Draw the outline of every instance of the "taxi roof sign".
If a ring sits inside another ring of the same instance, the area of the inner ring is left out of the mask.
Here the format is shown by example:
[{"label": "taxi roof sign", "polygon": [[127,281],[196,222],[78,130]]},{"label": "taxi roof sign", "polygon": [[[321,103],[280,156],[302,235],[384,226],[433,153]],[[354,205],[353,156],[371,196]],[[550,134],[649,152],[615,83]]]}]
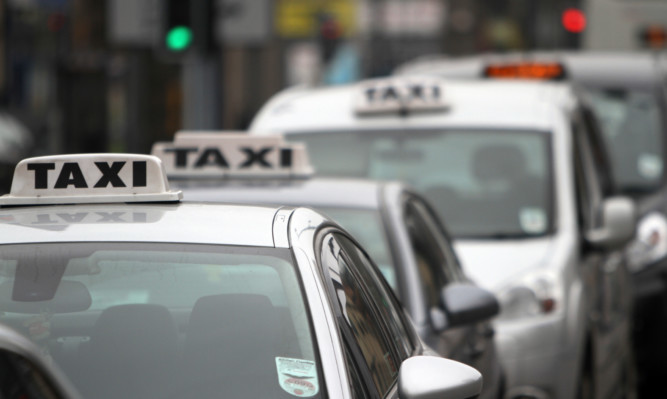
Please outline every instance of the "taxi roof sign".
[{"label": "taxi roof sign", "polygon": [[144,202],[166,202],[179,201],[182,197],[181,191],[171,191],[160,159],[149,155],[131,154],[74,154],[37,157],[23,160],[16,166],[10,193],[0,197],[0,205],[74,204],[95,203]]},{"label": "taxi roof sign", "polygon": [[560,62],[544,62],[522,61],[520,62],[498,63],[493,63],[486,66],[482,72],[482,76],[487,78],[506,79],[524,79],[547,80],[564,80],[567,76],[566,69]]},{"label": "taxi roof sign", "polygon": [[406,114],[412,112],[435,111],[445,110],[449,107],[443,98],[444,83],[435,79],[413,78],[399,77],[401,78],[380,79],[362,83],[356,100],[355,111],[358,115],[389,114],[393,113]]},{"label": "taxi roof sign", "polygon": [[281,136],[257,136],[237,131],[178,131],[173,142],[158,142],[153,145],[152,154],[162,160],[167,174],[171,178],[189,178],[226,177],[230,178],[257,177],[307,177],[315,172],[309,160],[304,143],[289,143]]}]

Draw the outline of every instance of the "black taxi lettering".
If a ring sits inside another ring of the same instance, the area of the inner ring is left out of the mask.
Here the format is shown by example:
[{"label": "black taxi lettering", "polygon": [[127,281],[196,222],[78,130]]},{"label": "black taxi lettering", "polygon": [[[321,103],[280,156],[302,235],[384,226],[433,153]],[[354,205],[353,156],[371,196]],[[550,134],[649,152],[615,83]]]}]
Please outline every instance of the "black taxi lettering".
[{"label": "black taxi lettering", "polygon": [[263,167],[267,167],[271,168],[273,166],[268,162],[266,161],[265,157],[273,148],[263,148],[257,151],[256,151],[251,148],[241,148],[247,157],[245,162],[240,165],[241,168],[247,168],[251,166],[256,163]]},{"label": "black taxi lettering", "polygon": [[[76,188],[88,188],[89,186],[78,163],[74,162],[65,162],[62,167],[54,184],[53,188],[58,189],[64,189],[73,186]],[[103,174],[94,184],[93,188],[105,188],[110,185],[113,187],[126,187],[126,183],[120,178],[119,174],[126,162],[122,161],[109,164],[105,162],[95,162],[96,167]],[[34,189],[49,189],[48,171],[55,169],[55,163],[35,163],[33,164],[27,164],[27,169],[34,172]],[[146,161],[132,161],[132,174],[133,178],[132,187],[145,187],[147,183],[147,172]]]},{"label": "black taxi lettering", "polygon": [[441,95],[439,86],[435,85],[409,84],[401,91],[397,88],[393,86],[389,86],[373,88],[369,88],[365,90],[366,99],[369,103],[380,102],[391,102],[400,101],[408,103],[412,101],[418,100],[426,102],[431,101],[438,101]]},{"label": "black taxi lettering", "polygon": [[[167,153],[174,153],[174,167],[180,169],[188,168],[190,154],[196,155],[192,168],[202,168],[208,166],[213,166],[225,169],[231,169],[230,165],[221,149],[217,147],[206,147],[202,148],[188,147],[181,147],[177,148],[168,148],[164,150]],[[245,155],[245,160],[238,165],[239,169],[249,168],[255,165],[265,168],[271,168],[278,167],[287,168],[292,166],[292,148],[283,148],[279,149],[279,165],[272,165],[266,158],[275,147],[266,147],[255,150],[249,147],[243,147],[238,149]]]},{"label": "black taxi lettering", "polygon": [[211,165],[213,166],[217,166],[228,169],[229,165],[224,156],[217,148],[207,148],[200,155],[195,163],[195,167],[198,168]]}]

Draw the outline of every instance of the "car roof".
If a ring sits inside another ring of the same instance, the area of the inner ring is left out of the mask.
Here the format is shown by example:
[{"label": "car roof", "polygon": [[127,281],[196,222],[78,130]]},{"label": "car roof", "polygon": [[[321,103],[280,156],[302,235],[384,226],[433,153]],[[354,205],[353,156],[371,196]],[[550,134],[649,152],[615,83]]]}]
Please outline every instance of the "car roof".
[{"label": "car roof", "polygon": [[252,180],[202,181],[172,181],[172,185],[185,191],[185,200],[241,203],[282,204],[300,206],[349,208],[360,209],[376,209],[380,207],[382,199],[381,194],[383,187],[391,185],[405,187],[403,183],[397,182],[386,182],[367,179],[339,178],[314,178],[310,179]]},{"label": "car roof", "polygon": [[273,220],[280,207],[260,206],[241,206],[214,204],[180,203],[169,204],[99,204],[6,207],[0,208],[0,234],[3,243],[76,242],[157,242],[214,244],[274,247]]},{"label": "car roof", "polygon": [[502,63],[517,61],[546,62],[559,62],[564,64],[566,70],[567,78],[574,82],[587,86],[606,87],[650,88],[663,84],[664,72],[660,67],[660,60],[654,53],[637,51],[632,52],[582,51],[538,51],[534,52],[519,52],[499,54],[490,53],[473,56],[451,58],[440,56],[429,56],[416,59],[398,67],[394,73],[398,75],[429,74],[452,78],[479,78],[484,67],[495,62]]},{"label": "car roof", "polygon": [[372,79],[355,84],[329,87],[288,89],[274,96],[260,111],[249,128],[255,134],[290,133],[300,131],[329,131],[341,129],[363,130],[384,128],[393,130],[422,128],[463,127],[473,126],[490,128],[505,127],[538,130],[549,130],[551,126],[550,116],[555,109],[569,109],[576,101],[573,89],[569,84],[550,82],[507,81],[478,81],[442,80],[443,98],[449,107],[444,111],[411,113],[407,115],[391,114],[361,116],[355,113],[355,104],[364,84],[373,83]]}]

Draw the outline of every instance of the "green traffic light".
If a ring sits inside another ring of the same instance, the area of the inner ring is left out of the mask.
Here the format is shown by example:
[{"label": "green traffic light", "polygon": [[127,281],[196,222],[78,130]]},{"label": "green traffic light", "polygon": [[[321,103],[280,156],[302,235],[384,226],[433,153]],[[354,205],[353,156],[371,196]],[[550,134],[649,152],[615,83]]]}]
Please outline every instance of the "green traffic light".
[{"label": "green traffic light", "polygon": [[188,48],[192,41],[192,33],[191,29],[185,26],[176,26],[168,31],[165,39],[167,48],[172,51],[182,51]]}]

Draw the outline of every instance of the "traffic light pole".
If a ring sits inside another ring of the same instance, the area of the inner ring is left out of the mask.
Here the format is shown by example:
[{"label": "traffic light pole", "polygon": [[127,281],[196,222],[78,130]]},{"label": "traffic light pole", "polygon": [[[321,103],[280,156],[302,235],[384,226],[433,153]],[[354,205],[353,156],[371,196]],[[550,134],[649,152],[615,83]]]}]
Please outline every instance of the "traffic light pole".
[{"label": "traffic light pole", "polygon": [[182,113],[183,129],[199,130],[206,129],[218,129],[221,125],[220,99],[222,87],[220,83],[220,73],[217,60],[214,56],[194,52],[189,54],[182,66],[183,104]]}]

